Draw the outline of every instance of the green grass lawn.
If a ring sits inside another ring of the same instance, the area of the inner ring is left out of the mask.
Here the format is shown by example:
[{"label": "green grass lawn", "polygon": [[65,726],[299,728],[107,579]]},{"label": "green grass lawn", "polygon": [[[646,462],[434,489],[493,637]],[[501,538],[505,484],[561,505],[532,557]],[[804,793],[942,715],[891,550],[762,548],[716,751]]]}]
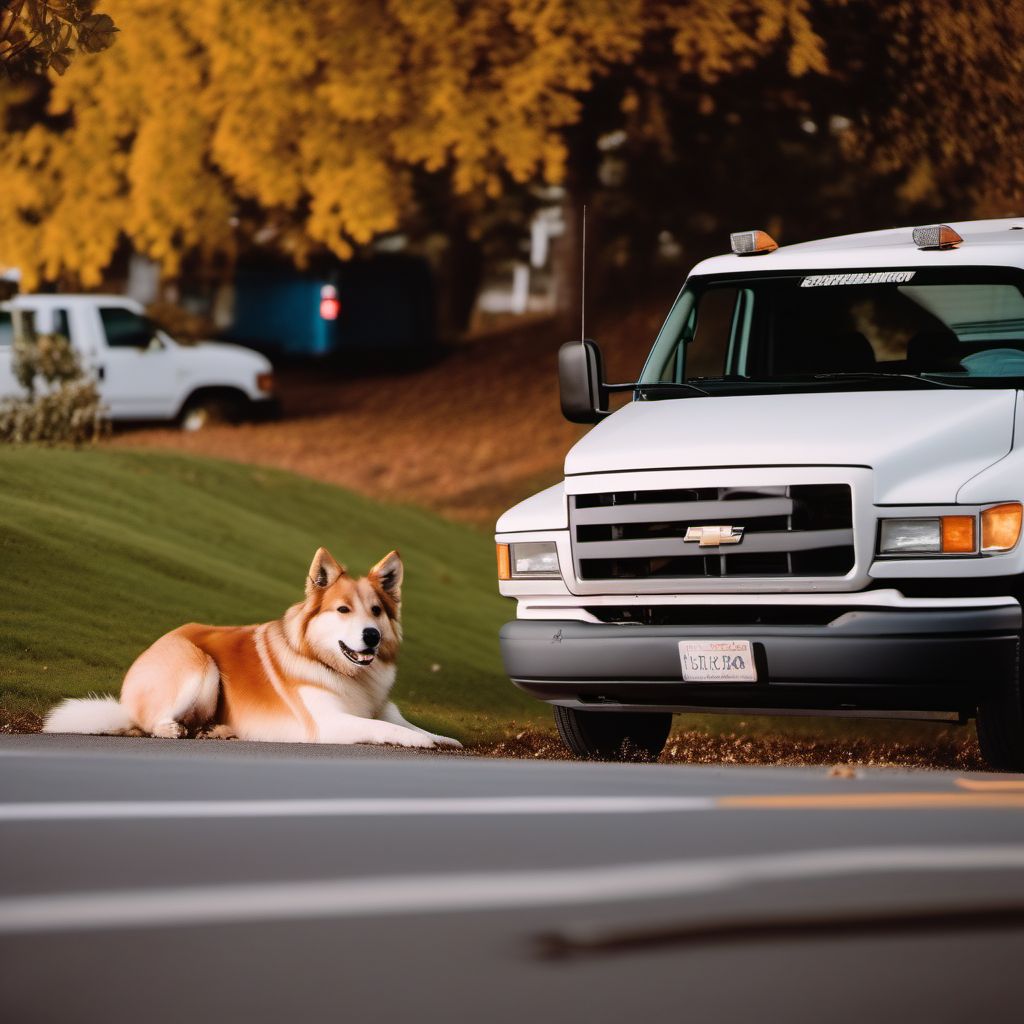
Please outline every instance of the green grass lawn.
[{"label": "green grass lawn", "polygon": [[0,586],[0,703],[11,710],[43,711],[61,696],[118,691],[123,674],[136,655],[161,634],[187,621],[237,625],[275,618],[302,595],[306,571],[317,546],[324,545],[354,572],[361,573],[392,548],[399,548],[405,561],[404,612],[405,638],[395,696],[404,712],[414,721],[467,740],[482,740],[506,733],[512,722],[537,725],[551,721],[547,709],[521,694],[503,676],[496,632],[515,611],[496,591],[492,542],[487,536],[415,509],[376,503],[343,490],[284,472],[219,461],[148,452],[24,448],[0,450]]},{"label": "green grass lawn", "polygon": [[[486,535],[413,508],[378,503],[326,484],[281,471],[171,454],[88,449],[79,451],[27,447],[0,450],[0,710],[43,712],[60,697],[118,691],[123,674],[137,654],[163,633],[189,620],[233,625],[275,618],[302,595],[306,570],[317,546],[324,545],[353,571],[361,573],[393,547],[400,549],[406,564],[403,648],[395,696],[403,711],[415,722],[470,742],[497,740],[525,726],[552,729],[550,710],[517,691],[504,676],[498,652],[497,630],[515,611],[496,591],[492,542]],[[935,727],[908,723],[685,715],[677,726],[712,733],[913,741],[935,737]]]}]

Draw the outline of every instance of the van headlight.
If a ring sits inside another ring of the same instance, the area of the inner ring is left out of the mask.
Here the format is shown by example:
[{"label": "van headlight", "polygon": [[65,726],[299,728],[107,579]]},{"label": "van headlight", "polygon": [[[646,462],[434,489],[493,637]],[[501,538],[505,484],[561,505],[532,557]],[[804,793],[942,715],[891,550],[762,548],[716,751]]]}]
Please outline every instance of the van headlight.
[{"label": "van headlight", "polygon": [[999,504],[982,510],[979,515],[967,514],[925,517],[882,519],[879,523],[878,554],[884,556],[931,554],[939,555],[998,554],[1012,550],[1018,543],[1024,518],[1024,506],[1017,502]]},{"label": "van headlight", "polygon": [[[540,578],[561,578],[556,542],[544,541],[542,542],[522,542],[498,546],[499,579]],[[502,549],[507,549],[507,555]]]},{"label": "van headlight", "polygon": [[880,520],[879,554],[886,555],[915,554],[974,554],[977,550],[975,520],[974,515],[952,515],[948,516],[921,518],[887,519]]}]

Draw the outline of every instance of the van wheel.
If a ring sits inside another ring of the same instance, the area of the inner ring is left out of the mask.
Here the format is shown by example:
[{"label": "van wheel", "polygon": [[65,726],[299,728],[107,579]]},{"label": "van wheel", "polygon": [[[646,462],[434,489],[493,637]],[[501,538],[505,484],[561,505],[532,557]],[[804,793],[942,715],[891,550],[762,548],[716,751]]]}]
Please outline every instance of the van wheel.
[{"label": "van wheel", "polygon": [[979,744],[983,758],[995,770],[1016,772],[1024,771],[1024,693],[1022,693],[1020,676],[1005,682],[989,697],[977,706],[976,728]]},{"label": "van wheel", "polygon": [[646,713],[603,711],[589,711],[557,705],[553,709],[557,730],[565,746],[577,757],[596,760],[631,760],[652,761],[657,760],[666,743],[672,724],[672,713]]},{"label": "van wheel", "polygon": [[198,395],[188,400],[179,417],[179,425],[182,430],[188,432],[200,431],[212,425],[238,423],[244,416],[244,403],[242,399],[228,395]]}]

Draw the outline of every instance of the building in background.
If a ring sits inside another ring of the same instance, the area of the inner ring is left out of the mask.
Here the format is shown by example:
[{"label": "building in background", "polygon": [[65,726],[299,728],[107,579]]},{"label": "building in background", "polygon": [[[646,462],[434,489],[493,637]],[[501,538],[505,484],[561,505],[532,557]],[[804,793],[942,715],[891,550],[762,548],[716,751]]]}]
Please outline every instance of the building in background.
[{"label": "building in background", "polygon": [[122,287],[129,296],[166,314],[171,306],[208,325],[206,332],[256,348],[278,359],[326,358],[344,355],[359,355],[366,363],[395,354],[427,358],[437,349],[434,278],[429,264],[423,257],[403,252],[378,251],[346,262],[324,257],[302,271],[283,259],[255,256],[240,261],[228,282],[207,283],[197,276],[184,275],[179,283],[162,286],[158,265],[135,253],[129,259]]},{"label": "building in background", "polygon": [[403,253],[378,253],[346,262],[329,261],[313,270],[301,271],[285,266],[241,266],[236,272],[230,296],[224,297],[224,308],[230,308],[230,324],[224,332],[225,336],[274,355],[292,358],[336,356],[354,354],[369,358],[397,355],[426,358],[437,348],[434,284],[430,268],[423,258]]},{"label": "building in background", "polygon": [[562,206],[550,205],[538,209],[529,221],[526,232],[516,241],[517,254],[504,259],[497,259],[487,268],[476,306],[478,314],[521,316],[528,313],[546,315],[554,314],[558,308],[558,276],[554,268],[552,241],[565,235],[565,227]]}]

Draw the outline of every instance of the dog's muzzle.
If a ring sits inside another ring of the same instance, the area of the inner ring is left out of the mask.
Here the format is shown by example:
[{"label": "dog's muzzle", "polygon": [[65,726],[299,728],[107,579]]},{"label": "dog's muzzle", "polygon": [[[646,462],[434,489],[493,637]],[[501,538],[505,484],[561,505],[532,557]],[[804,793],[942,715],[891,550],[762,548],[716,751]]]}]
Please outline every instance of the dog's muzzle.
[{"label": "dog's muzzle", "polygon": [[375,659],[377,651],[376,647],[362,651],[356,651],[349,647],[344,642],[339,640],[339,646],[344,656],[352,663],[359,666],[369,666]]}]

